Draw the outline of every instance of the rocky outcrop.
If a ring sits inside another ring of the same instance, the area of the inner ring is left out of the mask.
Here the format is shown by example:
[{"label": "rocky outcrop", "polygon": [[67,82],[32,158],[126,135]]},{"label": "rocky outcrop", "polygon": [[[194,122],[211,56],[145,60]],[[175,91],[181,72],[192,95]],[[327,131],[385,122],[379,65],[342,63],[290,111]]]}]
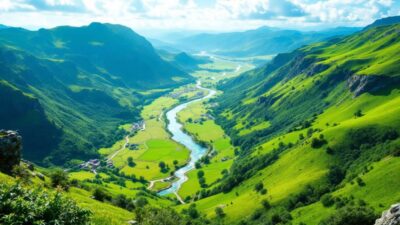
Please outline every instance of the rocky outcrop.
[{"label": "rocky outcrop", "polygon": [[19,164],[21,159],[22,139],[16,131],[12,131],[0,130],[0,171],[4,173],[10,174],[14,166]]},{"label": "rocky outcrop", "polygon": [[381,218],[377,219],[375,223],[375,225],[400,225],[400,204],[394,204],[396,205],[392,205],[390,209],[386,211],[383,212]]},{"label": "rocky outcrop", "polygon": [[366,92],[376,92],[399,83],[400,79],[395,77],[389,77],[381,75],[382,76],[368,75],[353,75],[347,79],[347,84],[351,92],[353,93],[354,97],[356,97]]}]

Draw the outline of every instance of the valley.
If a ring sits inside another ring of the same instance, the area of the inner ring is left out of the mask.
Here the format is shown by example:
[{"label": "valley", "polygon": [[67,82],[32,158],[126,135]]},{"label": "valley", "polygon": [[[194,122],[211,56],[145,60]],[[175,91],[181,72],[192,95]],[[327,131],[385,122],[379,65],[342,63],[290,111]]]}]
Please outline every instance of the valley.
[{"label": "valley", "polygon": [[373,225],[381,213],[400,201],[400,17],[382,19],[364,27],[337,28],[310,32],[263,27],[253,30],[212,34],[203,33],[185,37],[175,35],[167,42],[147,39],[126,26],[95,22],[81,27],[64,26],[33,31],[21,28],[8,27],[0,28],[0,99],[3,106],[0,112],[0,225],[38,224],[117,225],[130,224],[155,225]]}]

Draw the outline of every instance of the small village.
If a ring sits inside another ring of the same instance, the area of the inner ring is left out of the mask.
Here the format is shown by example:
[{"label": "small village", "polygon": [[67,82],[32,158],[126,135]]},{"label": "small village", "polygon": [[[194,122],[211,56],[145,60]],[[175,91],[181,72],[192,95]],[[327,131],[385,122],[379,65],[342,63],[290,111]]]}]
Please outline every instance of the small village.
[{"label": "small village", "polygon": [[[103,164],[101,159],[91,159],[78,165],[78,168],[82,170],[86,170],[91,171],[96,174],[96,170],[103,166],[107,167],[108,168],[113,168],[114,166],[112,160],[108,159],[107,159]],[[129,134],[133,134],[138,131],[143,130],[146,128],[144,120],[140,120],[140,121],[132,123],[132,124]],[[124,148],[126,148],[129,150],[138,150],[139,145],[137,144],[131,143],[127,142],[124,146]]]}]

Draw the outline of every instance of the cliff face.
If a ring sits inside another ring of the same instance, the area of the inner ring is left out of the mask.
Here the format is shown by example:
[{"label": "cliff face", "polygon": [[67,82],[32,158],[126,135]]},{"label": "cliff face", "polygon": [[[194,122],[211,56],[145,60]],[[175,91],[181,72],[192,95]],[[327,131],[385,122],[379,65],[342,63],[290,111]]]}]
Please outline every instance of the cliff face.
[{"label": "cliff face", "polygon": [[0,130],[0,171],[5,173],[10,174],[14,166],[19,164],[21,159],[22,139],[16,131],[10,131]]},{"label": "cliff face", "polygon": [[375,225],[399,225],[400,223],[400,204],[394,204],[396,205],[392,205],[390,209],[382,213],[382,217],[377,220],[376,219]]}]

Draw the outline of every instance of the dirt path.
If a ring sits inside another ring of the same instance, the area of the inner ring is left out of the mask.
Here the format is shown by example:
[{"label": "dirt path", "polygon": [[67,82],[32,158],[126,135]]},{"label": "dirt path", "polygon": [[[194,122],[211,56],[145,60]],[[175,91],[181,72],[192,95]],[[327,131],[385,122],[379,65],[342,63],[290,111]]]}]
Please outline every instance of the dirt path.
[{"label": "dirt path", "polygon": [[125,143],[122,147],[122,148],[115,152],[109,157],[107,161],[111,161],[113,158],[119,154],[119,152],[125,149],[129,143],[129,136],[128,134],[125,138]]},{"label": "dirt path", "polygon": [[181,204],[186,204],[183,200],[176,191],[175,193],[174,191],[174,193]]}]

